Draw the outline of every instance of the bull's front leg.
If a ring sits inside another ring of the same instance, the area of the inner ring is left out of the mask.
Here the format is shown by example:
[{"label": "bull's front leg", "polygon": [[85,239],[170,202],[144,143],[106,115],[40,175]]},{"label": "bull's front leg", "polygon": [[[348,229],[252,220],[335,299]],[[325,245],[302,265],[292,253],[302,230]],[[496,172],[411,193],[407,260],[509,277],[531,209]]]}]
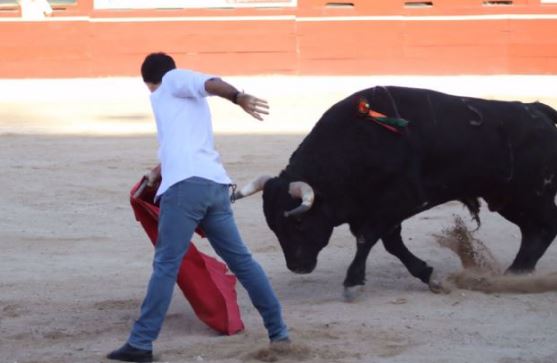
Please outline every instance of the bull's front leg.
[{"label": "bull's front leg", "polygon": [[443,292],[442,280],[426,262],[420,259],[410,252],[405,245],[402,239],[401,232],[401,227],[399,224],[398,226],[381,237],[386,251],[395,256],[401,261],[412,275],[428,285],[431,291],[436,293]]},{"label": "bull's front leg", "polygon": [[363,286],[365,285],[365,280],[366,264],[367,258],[371,249],[377,242],[379,238],[367,238],[361,235],[357,239],[357,249],[355,257],[348,269],[344,284],[344,297],[345,301],[350,302],[354,301],[357,297],[361,295]]}]

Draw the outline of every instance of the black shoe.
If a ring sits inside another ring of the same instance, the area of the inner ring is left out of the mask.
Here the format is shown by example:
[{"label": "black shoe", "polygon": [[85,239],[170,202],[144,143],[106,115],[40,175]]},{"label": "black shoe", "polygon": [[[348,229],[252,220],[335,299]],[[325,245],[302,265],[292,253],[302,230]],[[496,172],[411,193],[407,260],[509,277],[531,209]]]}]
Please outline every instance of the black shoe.
[{"label": "black shoe", "polygon": [[146,362],[153,362],[153,356],[151,350],[144,350],[133,347],[127,343],[118,349],[114,351],[107,355],[108,359],[124,361],[129,362],[137,362],[141,363]]},{"label": "black shoe", "polygon": [[287,336],[285,337],[284,337],[272,340],[270,342],[271,345],[287,345],[291,344],[291,341],[289,337]]}]

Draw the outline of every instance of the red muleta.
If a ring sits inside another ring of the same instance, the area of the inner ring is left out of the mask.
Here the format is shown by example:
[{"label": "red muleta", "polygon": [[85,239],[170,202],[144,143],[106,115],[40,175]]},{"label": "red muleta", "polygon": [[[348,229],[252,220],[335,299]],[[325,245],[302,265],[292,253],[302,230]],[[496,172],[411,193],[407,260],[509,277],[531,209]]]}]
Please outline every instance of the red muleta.
[{"label": "red muleta", "polygon": [[[191,241],[189,248],[182,262],[177,279],[177,283],[199,319],[216,331],[228,335],[232,335],[243,330],[244,326],[240,315],[235,288],[236,277],[228,272],[228,267],[217,259],[200,252]],[[159,206],[154,203],[154,195],[157,188],[145,187],[147,178],[143,177],[140,181],[133,186],[130,192],[130,200],[136,219],[141,224],[154,246],[157,240],[158,228]],[[200,236],[205,237],[203,232],[199,227],[196,231]]]}]

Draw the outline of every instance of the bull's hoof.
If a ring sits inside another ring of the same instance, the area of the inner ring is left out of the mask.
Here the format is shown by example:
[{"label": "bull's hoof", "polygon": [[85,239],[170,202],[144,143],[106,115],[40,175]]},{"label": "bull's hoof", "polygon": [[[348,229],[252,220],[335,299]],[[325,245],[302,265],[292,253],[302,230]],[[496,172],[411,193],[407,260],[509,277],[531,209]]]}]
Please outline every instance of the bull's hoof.
[{"label": "bull's hoof", "polygon": [[363,285],[354,285],[356,286],[345,287],[343,293],[343,297],[345,302],[353,302],[362,295],[363,291]]},{"label": "bull's hoof", "polygon": [[430,291],[437,294],[447,294],[451,291],[450,290],[446,285],[443,279],[434,270],[431,275],[428,284]]}]

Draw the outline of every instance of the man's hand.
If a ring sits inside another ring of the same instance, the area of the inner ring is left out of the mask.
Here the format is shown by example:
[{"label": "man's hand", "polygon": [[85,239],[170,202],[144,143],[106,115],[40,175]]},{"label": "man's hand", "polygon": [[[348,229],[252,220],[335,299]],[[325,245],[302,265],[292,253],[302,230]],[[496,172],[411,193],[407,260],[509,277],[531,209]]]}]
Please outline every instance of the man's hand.
[{"label": "man's hand", "polygon": [[141,183],[133,195],[134,198],[141,198],[146,189],[153,188],[157,183],[161,181],[161,168],[160,164],[159,164],[143,177]]},{"label": "man's hand", "polygon": [[263,120],[262,115],[269,115],[269,106],[267,101],[245,93],[240,93],[236,98],[236,102],[242,109],[253,117],[261,121]]},{"label": "man's hand", "polygon": [[153,168],[148,174],[144,175],[147,180],[147,185],[148,187],[152,187],[158,182],[161,180],[161,168],[160,164]]}]

